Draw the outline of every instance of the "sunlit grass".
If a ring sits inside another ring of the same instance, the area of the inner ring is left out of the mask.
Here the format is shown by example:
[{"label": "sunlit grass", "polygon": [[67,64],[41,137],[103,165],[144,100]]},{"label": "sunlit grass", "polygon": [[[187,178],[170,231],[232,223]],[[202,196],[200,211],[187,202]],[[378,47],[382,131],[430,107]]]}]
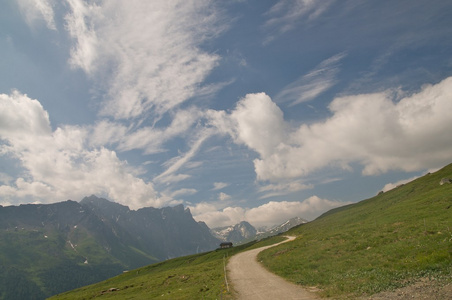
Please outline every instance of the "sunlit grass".
[{"label": "sunlit grass", "polygon": [[329,297],[367,295],[404,286],[424,277],[449,281],[452,270],[452,184],[439,186],[441,177],[452,177],[452,167],[449,166],[439,172],[428,175],[415,181],[373,198],[347,207],[337,209],[314,221],[292,230],[287,234],[298,235],[297,241],[264,251],[259,257],[270,270],[296,283],[306,286],[315,286],[321,289],[321,295]]},{"label": "sunlit grass", "polygon": [[[428,276],[431,280],[452,281],[452,184],[438,185],[442,177],[452,177],[452,165],[436,173],[428,175],[413,182],[359,203],[331,211],[314,221],[300,226],[286,233],[298,237],[294,242],[283,244],[265,251],[259,257],[269,269],[293,282],[304,286],[317,287],[321,296],[339,298],[348,298],[372,294],[408,285]],[[233,294],[228,292],[224,279],[224,260],[238,252],[278,242],[283,237],[276,237],[257,243],[251,243],[226,250],[217,250],[212,252],[178,258],[131,271],[108,280],[53,297],[52,299],[90,299],[99,297],[113,299],[233,299]],[[112,287],[117,290],[109,291]]]},{"label": "sunlit grass", "polygon": [[163,299],[232,299],[232,293],[228,288],[224,276],[224,266],[230,256],[242,251],[275,243],[284,239],[280,236],[257,243],[253,242],[229,249],[218,250],[206,253],[173,259],[131,271],[105,281],[52,297],[51,299],[90,299],[98,297],[105,299],[152,299],[156,298]]}]

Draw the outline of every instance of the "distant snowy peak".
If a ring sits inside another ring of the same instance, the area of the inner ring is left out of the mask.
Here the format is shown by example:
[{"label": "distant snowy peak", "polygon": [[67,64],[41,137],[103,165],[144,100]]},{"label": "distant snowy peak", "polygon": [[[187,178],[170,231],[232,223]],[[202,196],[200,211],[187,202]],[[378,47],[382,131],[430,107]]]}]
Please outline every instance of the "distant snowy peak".
[{"label": "distant snowy peak", "polygon": [[272,234],[277,234],[285,232],[292,228],[301,224],[307,223],[308,221],[302,218],[297,217],[293,217],[295,218],[292,218],[280,225],[275,226],[268,230],[267,232],[274,233]]},{"label": "distant snowy peak", "polygon": [[215,228],[211,229],[211,233],[217,238],[222,240],[230,242],[237,243],[242,241],[253,237],[257,235],[257,231],[249,222],[243,221],[238,224],[224,227]]},{"label": "distant snowy peak", "polygon": [[239,243],[247,241],[250,241],[254,239],[258,239],[274,235],[285,232],[290,229],[296,226],[307,222],[307,220],[298,217],[294,217],[280,225],[275,226],[269,229],[260,228],[258,232],[249,222],[243,221],[238,224],[224,227],[215,228],[211,229],[211,234],[220,240],[235,243]]}]

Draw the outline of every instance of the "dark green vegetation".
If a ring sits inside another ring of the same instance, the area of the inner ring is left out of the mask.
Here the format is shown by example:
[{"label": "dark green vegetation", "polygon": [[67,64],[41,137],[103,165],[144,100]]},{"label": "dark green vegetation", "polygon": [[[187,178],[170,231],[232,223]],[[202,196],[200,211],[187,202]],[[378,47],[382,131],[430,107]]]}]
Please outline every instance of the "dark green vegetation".
[{"label": "dark green vegetation", "polygon": [[[87,218],[76,228],[72,226],[62,226],[62,220],[55,220],[42,224],[38,214],[32,207],[23,206],[23,219],[17,218],[13,212],[9,212],[6,207],[2,209],[1,219],[2,229],[0,233],[0,266],[1,270],[0,281],[0,299],[43,299],[47,296],[105,279],[118,274],[124,270],[125,264],[103,248],[104,242],[108,241],[107,237],[96,237],[90,228],[100,227],[95,218]],[[66,211],[77,216],[80,212],[76,202],[69,202],[65,205],[70,208]],[[61,209],[63,205],[52,207],[54,213]],[[14,222],[9,217],[12,213]]]},{"label": "dark green vegetation", "polygon": [[0,207],[0,299],[40,299],[115,276],[126,270],[134,269],[173,257],[215,249],[220,242],[212,237],[207,226],[197,223],[192,217],[190,212],[181,206],[160,209],[148,208],[132,211],[128,207],[92,196],[79,202],[69,201],[46,205],[28,205]]},{"label": "dark green vegetation", "polygon": [[452,269],[452,183],[439,184],[442,178],[452,178],[452,164],[440,170],[370,199],[351,205],[335,209],[326,213],[314,221],[291,230],[287,234],[299,236],[294,242],[272,248],[260,254],[260,258],[268,269],[293,282],[306,286],[317,286],[323,296],[349,298],[354,296],[369,295],[385,290],[389,290],[408,285],[422,278],[427,277],[435,281],[451,281]]},{"label": "dark green vegetation", "polygon": [[[43,299],[47,296],[88,284],[113,276],[121,272],[125,268],[119,261],[113,260],[111,256],[102,257],[102,253],[98,253],[99,257],[95,257],[92,250],[90,254],[94,264],[84,264],[85,258],[67,248],[61,234],[54,233],[45,238],[45,233],[41,231],[28,231],[24,229],[16,233],[1,232],[0,237],[1,241],[0,254],[0,299]],[[84,246],[91,249],[100,246],[92,241],[86,241]]]},{"label": "dark green vegetation", "polygon": [[211,252],[178,258],[170,260],[131,271],[105,281],[52,297],[51,299],[91,299],[99,297],[102,299],[155,299],[232,299],[232,293],[227,291],[227,287],[224,278],[224,264],[228,257],[242,251],[271,244],[284,239],[285,238],[279,237],[257,243],[253,242],[229,249],[216,250]]}]

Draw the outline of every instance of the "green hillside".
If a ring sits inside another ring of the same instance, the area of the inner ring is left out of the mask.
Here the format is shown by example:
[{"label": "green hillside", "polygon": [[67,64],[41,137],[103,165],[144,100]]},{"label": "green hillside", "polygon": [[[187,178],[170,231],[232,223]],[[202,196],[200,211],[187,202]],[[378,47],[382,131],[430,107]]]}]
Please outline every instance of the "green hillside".
[{"label": "green hillside", "polygon": [[189,256],[177,258],[128,272],[105,281],[55,296],[49,299],[91,299],[99,297],[103,299],[185,299],[189,300],[196,299],[232,299],[232,294],[226,285],[224,278],[224,265],[229,257],[241,251],[267,245],[285,239],[281,237],[269,239],[258,243],[254,242],[228,249],[217,250],[210,252]]},{"label": "green hillside", "polygon": [[440,185],[441,178],[452,178],[452,164],[440,170],[367,200],[330,211],[314,221],[291,230],[288,234],[299,236],[294,242],[270,249],[259,255],[266,267],[293,282],[306,286],[315,286],[320,289],[323,296],[346,297],[371,294],[408,285],[423,278],[439,281],[451,281],[452,265],[452,184],[448,183]]},{"label": "green hillside", "polygon": [[[440,180],[445,177],[452,178],[452,164],[441,170],[373,198],[351,205],[332,210],[313,221],[290,230],[287,234],[299,236],[295,241],[272,248],[262,253],[259,257],[269,269],[293,282],[304,286],[317,287],[321,296],[339,298],[348,298],[369,295],[407,285],[426,277],[439,282],[452,282],[452,184],[439,185]],[[132,271],[97,284],[89,286],[57,296],[50,299],[89,299],[101,296],[106,299],[149,299],[157,297],[161,299],[232,299],[232,294],[227,292],[224,280],[223,258],[248,249],[280,241],[282,237],[274,237],[262,242],[243,245],[229,250],[220,250],[192,256],[178,258]]]}]

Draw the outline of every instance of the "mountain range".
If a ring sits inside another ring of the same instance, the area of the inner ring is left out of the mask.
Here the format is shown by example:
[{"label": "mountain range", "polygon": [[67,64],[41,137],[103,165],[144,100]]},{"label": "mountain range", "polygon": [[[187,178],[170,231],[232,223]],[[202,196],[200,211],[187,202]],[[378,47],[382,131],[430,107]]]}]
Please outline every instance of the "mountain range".
[{"label": "mountain range", "polygon": [[[285,234],[298,237],[293,241],[268,249],[258,255],[258,259],[268,270],[292,282],[305,287],[321,298],[348,299],[449,299],[452,292],[452,241],[451,220],[452,198],[452,164],[435,172],[429,173],[410,182],[365,200],[330,210],[313,221],[291,229]],[[135,270],[108,280],[59,295],[52,298],[60,300],[89,299],[102,295],[117,299],[233,299],[236,295],[232,287],[227,285],[223,267],[232,256],[240,252],[280,242],[284,238],[278,236],[233,247],[174,259]]]},{"label": "mountain range", "polygon": [[52,204],[31,204],[16,206],[0,207],[0,299],[41,299],[51,295],[109,278],[127,270],[175,257],[213,250],[218,247],[220,241],[212,236],[206,224],[194,220],[189,210],[181,205],[159,209],[148,207],[134,211],[125,206],[91,195],[78,202],[70,200]]},{"label": "mountain range", "polygon": [[59,293],[106,279],[126,271],[172,258],[209,251],[218,248],[221,241],[229,241],[238,244],[280,233],[306,221],[299,218],[291,219],[283,224],[264,231],[259,231],[246,221],[235,225],[211,230],[204,222],[195,222],[189,209],[181,205],[159,209],[150,207],[133,210],[126,206],[92,195],[78,202],[70,200],[52,204],[29,204],[17,206],[0,207],[0,299],[41,299]]}]

